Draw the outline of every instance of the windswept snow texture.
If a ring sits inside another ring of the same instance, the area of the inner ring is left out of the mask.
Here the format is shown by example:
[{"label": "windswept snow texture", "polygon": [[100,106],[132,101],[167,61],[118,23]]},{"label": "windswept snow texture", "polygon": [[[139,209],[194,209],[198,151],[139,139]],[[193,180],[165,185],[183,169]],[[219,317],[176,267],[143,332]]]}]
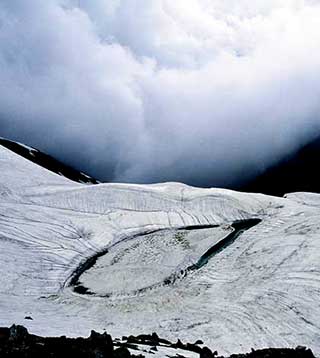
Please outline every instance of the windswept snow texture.
[{"label": "windswept snow texture", "polygon": [[[8,326],[13,323],[24,324],[32,333],[46,335],[87,335],[91,329],[100,330],[105,329],[115,336],[155,332],[172,340],[178,337],[191,342],[199,338],[222,354],[238,351],[248,351],[251,347],[307,345],[320,355],[320,197],[315,194],[298,193],[279,198],[256,194],[248,194],[219,189],[198,189],[175,183],[152,185],[135,185],[113,184],[86,185],[75,183],[42,168],[0,146],[0,326]],[[251,218],[260,218],[262,222],[244,232],[230,245],[211,258],[206,265],[169,285],[154,285],[152,289],[139,291],[143,287],[156,284],[169,274],[195,261],[213,245],[230,233],[230,223]],[[107,253],[79,277],[96,295],[78,295],[70,284],[76,272],[90,258],[109,249]],[[34,320],[23,320],[30,315]]]}]

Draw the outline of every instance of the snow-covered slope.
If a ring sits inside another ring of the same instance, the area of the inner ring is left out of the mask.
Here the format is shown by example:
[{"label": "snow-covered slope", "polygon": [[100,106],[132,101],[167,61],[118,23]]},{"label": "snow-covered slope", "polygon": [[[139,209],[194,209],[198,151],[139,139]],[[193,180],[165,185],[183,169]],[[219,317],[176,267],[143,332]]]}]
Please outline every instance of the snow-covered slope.
[{"label": "snow-covered slope", "polygon": [[98,184],[99,182],[95,179],[85,174],[70,167],[50,156],[42,152],[35,148],[27,146],[21,143],[12,141],[4,138],[0,137],[0,145],[12,151],[36,164],[41,166],[57,174],[65,177],[79,183]]},{"label": "snow-covered slope", "polygon": [[[32,333],[47,335],[87,335],[91,329],[106,330],[115,336],[155,332],[170,339],[179,338],[192,341],[200,338],[208,345],[222,353],[248,351],[251,347],[307,345],[320,354],[320,249],[320,196],[305,193],[291,194],[284,199],[257,194],[248,194],[219,189],[198,189],[175,183],[152,185],[101,184],[97,185],[77,184],[36,165],[0,146],[0,325],[25,324]],[[244,231],[213,255],[204,266],[188,271],[206,251],[232,233],[234,221],[256,218],[263,220]],[[88,290],[76,290],[71,284],[75,282]],[[33,321],[24,321],[24,316],[32,316]],[[168,277],[176,278],[169,282]]]}]

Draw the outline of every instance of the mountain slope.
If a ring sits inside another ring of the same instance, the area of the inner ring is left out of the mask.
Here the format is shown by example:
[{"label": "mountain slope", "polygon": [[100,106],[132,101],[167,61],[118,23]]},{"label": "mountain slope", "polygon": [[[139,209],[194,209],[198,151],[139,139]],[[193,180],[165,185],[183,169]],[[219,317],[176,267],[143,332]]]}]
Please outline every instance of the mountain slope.
[{"label": "mountain slope", "polygon": [[[270,195],[282,196],[289,192],[302,192],[300,191],[320,193],[320,172],[316,170],[318,161],[320,157],[320,137],[319,137],[286,157],[274,165],[268,168],[255,178],[238,187],[229,188],[247,192],[262,193]],[[75,182],[89,184],[98,184],[99,181],[60,162],[54,158],[34,148],[29,147],[23,144],[5,139],[0,137],[0,144],[15,153],[57,174],[65,177]]]},{"label": "mountain slope", "polygon": [[296,152],[285,158],[275,165],[269,168],[255,179],[238,189],[250,192],[259,192],[271,195],[277,195],[282,196],[287,192],[306,191],[320,193],[320,173],[317,169],[320,156],[320,137],[296,151]]},{"label": "mountain slope", "polygon": [[[318,194],[291,194],[284,198],[242,193],[221,189],[199,189],[176,183],[149,185],[104,184],[84,186],[54,174],[0,146],[0,305],[1,309],[0,326],[9,326],[13,323],[24,324],[32,333],[44,335],[87,335],[91,329],[106,329],[114,336],[156,332],[171,340],[178,338],[191,342],[200,338],[223,354],[248,351],[253,348],[306,345],[316,353],[320,354],[320,309],[319,305],[320,285],[320,200]],[[213,247],[218,248],[203,265],[191,270],[187,269],[199,262]],[[235,223],[259,218],[253,227],[235,229]],[[86,290],[75,291],[74,276]],[[225,245],[232,232],[236,235]],[[34,320],[23,320],[30,315]]]},{"label": "mountain slope", "polygon": [[95,179],[64,164],[60,162],[54,158],[36,149],[17,142],[11,141],[0,137],[0,145],[31,161],[36,164],[53,172],[76,182],[90,184],[98,184],[99,182]]}]

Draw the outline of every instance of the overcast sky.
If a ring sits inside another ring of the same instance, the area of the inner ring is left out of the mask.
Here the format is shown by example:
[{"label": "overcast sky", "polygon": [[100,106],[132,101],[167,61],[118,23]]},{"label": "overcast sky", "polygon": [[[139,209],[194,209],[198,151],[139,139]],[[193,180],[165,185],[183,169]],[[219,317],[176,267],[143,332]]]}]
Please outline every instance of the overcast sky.
[{"label": "overcast sky", "polygon": [[48,0],[1,0],[0,5],[0,135],[35,146],[103,180],[135,182],[181,181],[197,185],[218,186],[230,185],[257,173],[320,133],[320,2],[314,0]]}]

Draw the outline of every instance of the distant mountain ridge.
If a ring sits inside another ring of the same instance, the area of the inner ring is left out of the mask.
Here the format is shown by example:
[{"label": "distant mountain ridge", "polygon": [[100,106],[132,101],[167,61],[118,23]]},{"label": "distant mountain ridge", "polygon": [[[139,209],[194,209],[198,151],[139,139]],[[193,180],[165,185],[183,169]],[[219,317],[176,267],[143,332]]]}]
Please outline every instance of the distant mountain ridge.
[{"label": "distant mountain ridge", "polygon": [[315,139],[269,168],[263,173],[241,187],[236,189],[243,191],[252,192],[258,192],[270,195],[281,196],[287,193],[294,192],[311,192],[320,193],[320,172],[318,169],[317,165],[320,159],[320,136]]},{"label": "distant mountain ridge", "polygon": [[33,162],[57,174],[65,177],[71,180],[79,183],[90,184],[97,184],[100,182],[92,177],[82,172],[78,171],[67,165],[59,161],[51,156],[44,153],[32,147],[23,144],[18,142],[13,141],[0,137],[0,145]]},{"label": "distant mountain ridge", "polygon": [[[265,171],[256,177],[240,186],[228,187],[228,189],[237,190],[247,192],[261,193],[269,195],[282,196],[287,193],[294,192],[311,192],[320,193],[320,171],[317,170],[317,164],[320,158],[320,136],[314,140],[265,170]],[[27,146],[21,143],[13,141],[0,137],[0,144],[8,149],[25,158],[55,173],[65,177],[75,182],[87,184],[99,184],[98,180],[82,172],[78,171],[50,156],[32,147]]]}]

